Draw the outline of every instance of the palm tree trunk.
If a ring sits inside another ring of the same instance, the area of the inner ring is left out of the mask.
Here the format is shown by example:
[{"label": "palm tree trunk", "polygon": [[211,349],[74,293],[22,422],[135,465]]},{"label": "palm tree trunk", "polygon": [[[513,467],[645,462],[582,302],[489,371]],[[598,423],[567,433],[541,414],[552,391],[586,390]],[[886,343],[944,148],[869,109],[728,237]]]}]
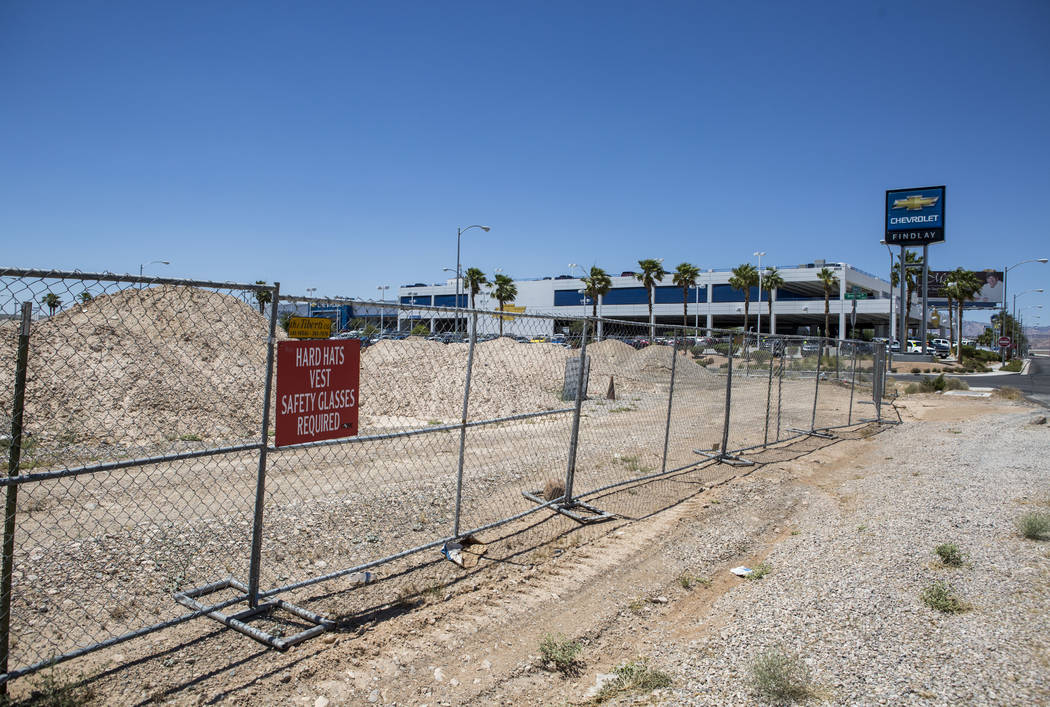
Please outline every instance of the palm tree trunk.
[{"label": "palm tree trunk", "polygon": [[958,361],[962,363],[962,353],[963,323],[963,307],[964,301],[960,300],[957,304],[958,308],[958,346],[957,351]]},{"label": "palm tree trunk", "polygon": [[595,295],[592,299],[592,317],[597,320],[597,313],[598,299]]},{"label": "palm tree trunk", "polygon": [[499,336],[502,337],[503,335],[503,328],[504,320],[503,316],[504,308],[504,303],[501,299],[500,304],[499,330]]},{"label": "palm tree trunk", "polygon": [[683,287],[683,336],[684,334],[684,329],[687,325],[688,316],[687,315],[688,293],[688,287]]},{"label": "palm tree trunk", "polygon": [[744,317],[745,317],[744,324],[744,333],[746,338],[748,329],[749,317],[749,300],[750,302],[749,293],[749,287],[745,296]]},{"label": "palm tree trunk", "polygon": [[649,295],[648,300],[648,304],[650,327],[650,344],[652,344],[655,337],[655,325],[653,315],[653,297],[654,289],[649,287],[648,293]]},{"label": "palm tree trunk", "polygon": [[955,336],[954,321],[953,317],[954,313],[953,300],[950,296],[947,299],[948,304],[949,324],[949,335],[950,349],[949,354],[951,354],[951,348],[955,341]]}]

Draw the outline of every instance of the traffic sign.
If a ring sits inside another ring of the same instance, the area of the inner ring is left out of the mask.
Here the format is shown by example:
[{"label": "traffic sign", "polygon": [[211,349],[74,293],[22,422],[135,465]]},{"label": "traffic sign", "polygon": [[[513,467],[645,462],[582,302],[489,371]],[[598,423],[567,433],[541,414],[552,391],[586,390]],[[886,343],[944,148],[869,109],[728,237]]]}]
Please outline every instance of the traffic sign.
[{"label": "traffic sign", "polygon": [[845,293],[845,298],[854,300],[859,299],[866,299],[869,297],[868,293],[862,291],[856,290]]},{"label": "traffic sign", "polygon": [[998,342],[1000,347],[1009,347],[1011,344],[1011,338],[1008,336],[1001,336]]}]

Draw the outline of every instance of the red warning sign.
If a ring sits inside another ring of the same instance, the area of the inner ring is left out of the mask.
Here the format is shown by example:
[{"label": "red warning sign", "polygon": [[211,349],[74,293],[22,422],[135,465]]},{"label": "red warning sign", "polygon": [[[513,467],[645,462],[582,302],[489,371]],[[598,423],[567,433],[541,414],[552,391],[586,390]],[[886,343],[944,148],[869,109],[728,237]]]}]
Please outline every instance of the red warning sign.
[{"label": "red warning sign", "polygon": [[277,356],[277,389],[275,427],[275,446],[279,447],[294,444],[352,436],[358,434],[359,379],[360,373],[360,341],[355,339],[348,340],[284,341],[278,343]]}]

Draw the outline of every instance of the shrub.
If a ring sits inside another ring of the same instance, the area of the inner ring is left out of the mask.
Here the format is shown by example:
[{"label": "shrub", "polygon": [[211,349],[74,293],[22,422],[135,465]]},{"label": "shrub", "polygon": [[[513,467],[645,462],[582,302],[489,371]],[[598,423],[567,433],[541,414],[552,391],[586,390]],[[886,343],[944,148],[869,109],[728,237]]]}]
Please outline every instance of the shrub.
[{"label": "shrub", "polygon": [[554,669],[566,675],[577,674],[582,664],[578,657],[582,647],[580,643],[567,639],[562,635],[555,636],[547,633],[540,644],[540,652],[544,662],[553,665]]},{"label": "shrub", "polygon": [[941,559],[944,564],[950,566],[961,566],[964,560],[963,556],[958,547],[953,543],[945,543],[935,547],[935,552]]},{"label": "shrub", "polygon": [[1037,540],[1046,540],[1050,534],[1050,513],[1042,512],[1030,512],[1025,514],[1018,519],[1017,524],[1018,529],[1022,536],[1028,539]]},{"label": "shrub", "polygon": [[772,571],[772,567],[766,563],[761,563],[753,568],[750,574],[746,575],[746,579],[756,581],[761,579]]},{"label": "shrub", "polygon": [[630,661],[619,666],[615,671],[615,679],[604,684],[593,700],[594,704],[599,704],[623,692],[642,692],[646,693],[670,686],[672,682],[670,676],[663,672],[650,667],[646,658],[636,661]]},{"label": "shrub", "polygon": [[938,581],[923,589],[920,595],[921,600],[929,607],[943,613],[959,613],[968,610],[969,606],[956,595],[949,584]]},{"label": "shrub", "polygon": [[731,349],[731,345],[727,343],[717,343],[712,348],[718,353],[724,356],[728,356]]},{"label": "shrub", "polygon": [[768,362],[772,356],[770,352],[763,350],[753,351],[751,355],[751,360],[757,364],[760,365],[764,364]]},{"label": "shrub", "polygon": [[992,351],[980,350],[968,345],[963,345],[961,349],[961,356],[967,358],[977,361],[986,362],[996,361],[1000,359],[1000,354]]},{"label": "shrub", "polygon": [[922,372],[918,367],[914,367],[910,370],[912,374],[918,374]]},{"label": "shrub", "polygon": [[415,336],[420,336],[425,337],[430,334],[429,327],[424,324],[418,324],[411,330],[410,335]]},{"label": "shrub", "polygon": [[1010,372],[1020,372],[1023,367],[1023,361],[1020,359],[1014,359],[1001,366],[1000,370]]},{"label": "shrub", "polygon": [[1003,386],[996,391],[996,395],[1001,398],[1009,400],[1016,401],[1023,399],[1023,393],[1017,388],[1010,386]]},{"label": "shrub", "polygon": [[796,656],[789,655],[779,648],[775,648],[766,651],[757,657],[751,666],[751,679],[753,688],[763,700],[776,703],[804,700],[812,694],[810,673],[805,664]]}]

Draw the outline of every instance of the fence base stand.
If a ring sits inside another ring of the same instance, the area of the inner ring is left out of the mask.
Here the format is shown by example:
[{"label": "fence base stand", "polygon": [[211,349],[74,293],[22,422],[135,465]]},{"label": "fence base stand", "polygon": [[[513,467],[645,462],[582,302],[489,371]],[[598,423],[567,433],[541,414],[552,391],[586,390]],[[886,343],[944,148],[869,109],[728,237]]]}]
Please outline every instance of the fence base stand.
[{"label": "fence base stand", "polygon": [[[616,516],[579,500],[569,500],[551,506],[551,509],[582,524],[589,524],[613,520]],[[522,495],[527,499],[538,504],[545,504],[549,501],[543,497],[541,491],[522,491]],[[584,514],[578,511],[583,510]]]},{"label": "fence base stand", "polygon": [[829,432],[819,429],[806,430],[797,428],[786,428],[790,431],[805,435],[819,437],[825,439],[835,439],[835,435]]},{"label": "fence base stand", "polygon": [[[279,599],[272,599],[231,615],[216,610],[206,613],[207,616],[261,643],[282,651],[322,633],[327,629],[335,627],[335,623],[312,612]],[[314,624],[311,628],[289,636],[279,636],[251,626],[247,621],[258,616],[271,613],[279,609],[285,611],[309,623]],[[219,591],[232,589],[244,594],[243,600],[248,601],[248,587],[232,578],[227,579],[174,595],[175,601],[197,612],[207,607],[196,600],[201,597]],[[371,577],[365,577],[366,584]]]},{"label": "fence base stand", "polygon": [[693,452],[698,455],[706,457],[710,460],[734,466],[752,466],[756,464],[754,461],[738,456],[727,453],[713,453],[694,449]]}]

